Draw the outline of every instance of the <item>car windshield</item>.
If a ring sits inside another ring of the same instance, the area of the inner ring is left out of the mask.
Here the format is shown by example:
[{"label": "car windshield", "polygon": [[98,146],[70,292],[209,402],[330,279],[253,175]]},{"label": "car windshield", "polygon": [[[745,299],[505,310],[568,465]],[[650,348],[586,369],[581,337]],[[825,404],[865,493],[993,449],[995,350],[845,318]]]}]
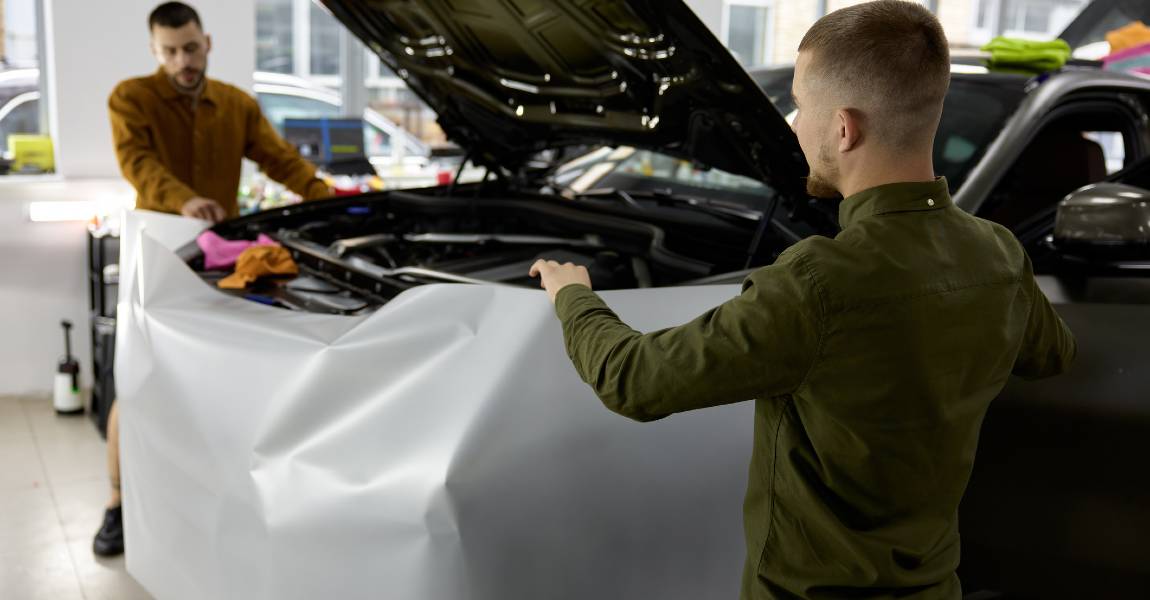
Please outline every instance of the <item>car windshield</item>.
[{"label": "car windshield", "polygon": [[[756,199],[770,193],[770,187],[756,180],[715,169],[703,169],[690,162],[653,152],[626,147],[603,147],[565,164],[556,171],[552,181],[561,188],[577,194],[593,189],[612,188],[628,190],[663,189],[680,194],[700,194],[757,205]],[[954,74],[946,100],[933,151],[936,174],[947,178],[951,193],[955,194],[1024,96],[1025,77],[993,74]],[[791,95],[792,68],[761,69],[752,74],[774,105],[789,121],[793,119],[795,108]]]},{"label": "car windshield", "polygon": [[695,196],[761,205],[762,198],[770,194],[770,188],[760,181],[713,168],[703,168],[689,161],[651,151],[624,146],[598,148],[561,166],[552,177],[553,183],[569,193],[580,194],[599,189],[611,188],[629,191],[662,190],[678,195]]},{"label": "car windshield", "polygon": [[[936,138],[934,150],[934,163],[936,174],[946,177],[952,194],[957,191],[1009,117],[1016,109],[1025,95],[1024,87],[1027,79],[1023,76],[992,74],[953,74]],[[793,69],[789,68],[759,70],[751,74],[776,107],[789,121],[793,120],[795,108],[791,94]]]}]

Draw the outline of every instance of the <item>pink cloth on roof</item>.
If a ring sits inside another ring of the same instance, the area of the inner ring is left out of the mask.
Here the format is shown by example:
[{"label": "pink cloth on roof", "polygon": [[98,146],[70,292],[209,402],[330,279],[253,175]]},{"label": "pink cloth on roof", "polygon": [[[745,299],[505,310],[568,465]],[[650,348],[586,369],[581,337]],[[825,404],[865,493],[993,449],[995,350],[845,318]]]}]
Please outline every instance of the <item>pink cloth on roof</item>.
[{"label": "pink cloth on roof", "polygon": [[1147,55],[1150,54],[1150,42],[1136,46],[1130,47],[1121,51],[1112,53],[1102,58],[1104,65],[1108,66],[1113,63]]},{"label": "pink cloth on roof", "polygon": [[232,267],[236,262],[241,253],[249,247],[258,246],[278,246],[279,244],[265,234],[260,234],[255,242],[247,240],[228,240],[209,230],[202,233],[197,237],[197,244],[204,254],[204,267],[209,270]]}]

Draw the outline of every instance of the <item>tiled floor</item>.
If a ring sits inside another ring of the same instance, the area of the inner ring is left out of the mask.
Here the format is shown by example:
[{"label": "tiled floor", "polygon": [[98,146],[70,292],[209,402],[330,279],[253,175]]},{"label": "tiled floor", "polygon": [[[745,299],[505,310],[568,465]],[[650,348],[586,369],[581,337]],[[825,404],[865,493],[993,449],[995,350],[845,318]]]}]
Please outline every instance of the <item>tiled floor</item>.
[{"label": "tiled floor", "polygon": [[92,537],[101,522],[108,492],[104,442],[87,416],[57,417],[48,397],[0,397],[0,598],[28,600],[132,600],[152,598],[125,570],[123,557],[107,559],[97,557],[91,552]]}]

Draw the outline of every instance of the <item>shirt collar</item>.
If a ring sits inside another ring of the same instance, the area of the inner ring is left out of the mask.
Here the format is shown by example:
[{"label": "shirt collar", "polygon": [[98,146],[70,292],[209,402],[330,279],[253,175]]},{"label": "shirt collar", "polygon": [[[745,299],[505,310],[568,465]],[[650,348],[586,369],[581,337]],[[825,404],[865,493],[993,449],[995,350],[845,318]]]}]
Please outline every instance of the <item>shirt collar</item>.
[{"label": "shirt collar", "polygon": [[882,185],[864,190],[845,198],[839,206],[839,222],[842,230],[867,217],[897,212],[937,210],[953,206],[945,177],[939,177],[932,181],[926,182],[901,182]]},{"label": "shirt collar", "polygon": [[[190,97],[182,93],[173,86],[169,78],[161,66],[153,76],[155,86],[161,98],[165,100],[175,100]],[[206,101],[213,104],[217,104],[216,100],[218,92],[216,82],[205,76],[204,86],[198,99],[200,101]]]}]

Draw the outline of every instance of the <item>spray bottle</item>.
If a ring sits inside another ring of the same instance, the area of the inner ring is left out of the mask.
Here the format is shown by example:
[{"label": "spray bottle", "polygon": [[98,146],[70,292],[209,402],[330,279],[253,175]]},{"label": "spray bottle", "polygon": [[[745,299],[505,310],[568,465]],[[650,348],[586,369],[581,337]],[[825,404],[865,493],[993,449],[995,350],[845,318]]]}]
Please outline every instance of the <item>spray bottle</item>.
[{"label": "spray bottle", "polygon": [[55,378],[54,395],[54,408],[58,414],[65,415],[82,414],[84,410],[79,387],[79,364],[71,354],[70,336],[71,322],[65,320],[60,323],[64,329],[65,349],[65,356],[59,361]]}]

